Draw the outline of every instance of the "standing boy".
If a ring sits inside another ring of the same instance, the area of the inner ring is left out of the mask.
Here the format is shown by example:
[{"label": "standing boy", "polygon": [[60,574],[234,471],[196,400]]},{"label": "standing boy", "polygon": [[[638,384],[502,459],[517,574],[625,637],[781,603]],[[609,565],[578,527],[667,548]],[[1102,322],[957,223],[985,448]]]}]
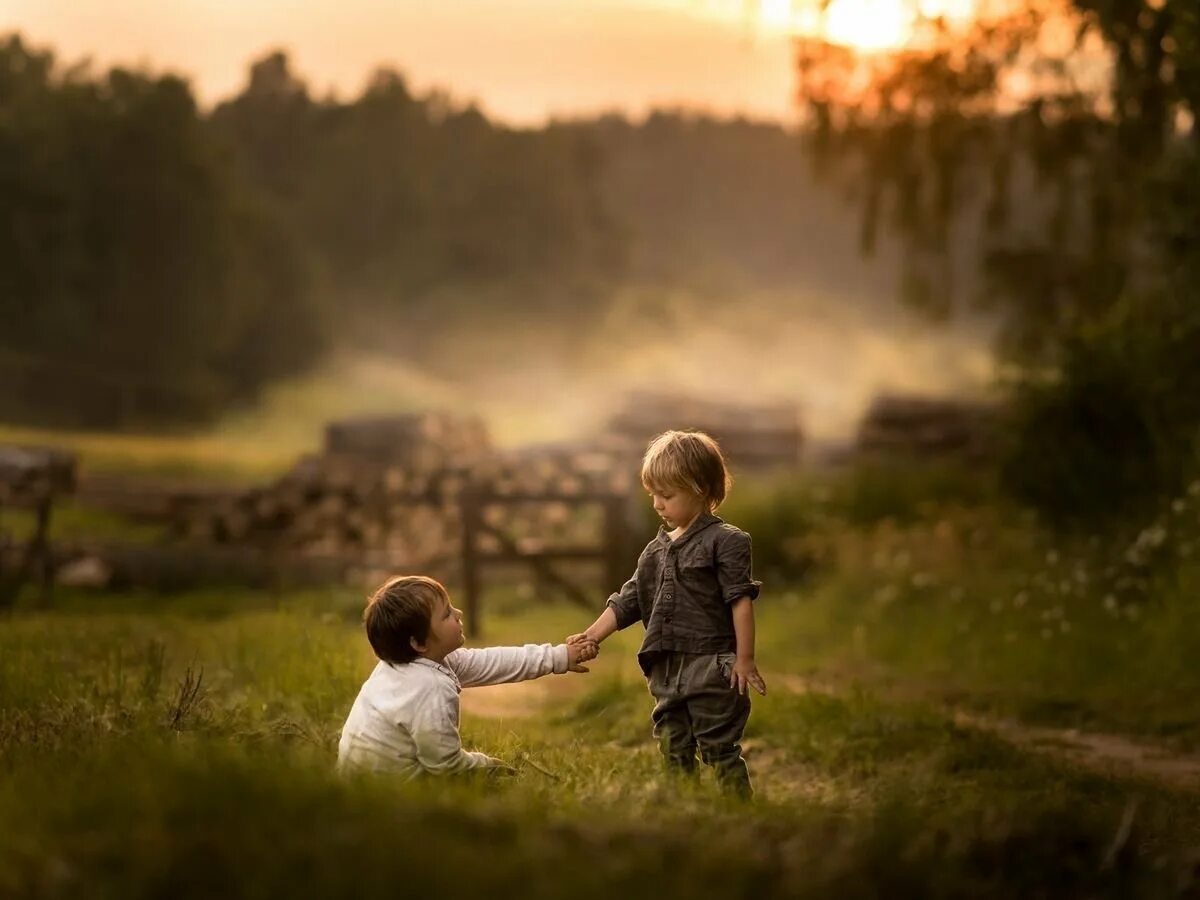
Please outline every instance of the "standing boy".
[{"label": "standing boy", "polygon": [[656,702],[652,715],[653,730],[669,768],[686,773],[695,772],[697,749],[703,762],[712,766],[722,787],[745,798],[753,793],[740,744],[750,711],[748,685],[765,695],[766,685],[755,664],[754,603],[762,584],[752,578],[750,536],[713,514],[725,497],[731,482],[720,448],[710,436],[699,432],[668,431],[651,442],[644,457],[640,477],[664,526],[641,553],[634,576],[609,598],[606,609],[585,632],[568,637],[568,646],[597,645],[613,633],[641,620],[646,634],[637,658]]}]

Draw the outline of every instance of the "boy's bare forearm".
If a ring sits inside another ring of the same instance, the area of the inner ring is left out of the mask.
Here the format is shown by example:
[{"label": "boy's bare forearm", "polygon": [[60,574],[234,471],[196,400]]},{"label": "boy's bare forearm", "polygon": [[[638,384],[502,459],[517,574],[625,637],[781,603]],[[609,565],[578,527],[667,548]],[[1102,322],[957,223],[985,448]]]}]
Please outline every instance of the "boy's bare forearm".
[{"label": "boy's bare forearm", "polygon": [[736,659],[731,672],[731,686],[742,694],[747,694],[751,686],[761,695],[766,695],[766,684],[758,670],[755,660],[755,625],[752,598],[745,596],[734,602],[732,612],[736,643]]},{"label": "boy's bare forearm", "polygon": [[584,639],[594,641],[598,644],[614,633],[617,629],[617,621],[615,613],[611,607],[607,607],[600,615],[582,634]]},{"label": "boy's bare forearm", "polygon": [[737,658],[745,660],[755,660],[755,626],[753,602],[749,597],[743,597],[734,602],[732,610],[736,644]]}]

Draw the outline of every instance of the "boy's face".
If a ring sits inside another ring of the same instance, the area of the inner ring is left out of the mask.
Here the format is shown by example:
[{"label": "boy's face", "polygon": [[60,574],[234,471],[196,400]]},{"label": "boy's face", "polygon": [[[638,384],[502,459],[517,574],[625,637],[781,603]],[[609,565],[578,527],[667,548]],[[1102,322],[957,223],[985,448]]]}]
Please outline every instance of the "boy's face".
[{"label": "boy's face", "polygon": [[655,511],[670,529],[686,529],[704,509],[704,502],[700,497],[688,489],[669,485],[663,486],[651,486],[647,489]]},{"label": "boy's face", "polygon": [[448,654],[461,647],[465,643],[462,622],[462,613],[451,604],[448,599],[443,599],[434,609],[431,615],[429,631],[424,643],[413,642],[413,647],[421,656],[436,662],[442,662]]}]

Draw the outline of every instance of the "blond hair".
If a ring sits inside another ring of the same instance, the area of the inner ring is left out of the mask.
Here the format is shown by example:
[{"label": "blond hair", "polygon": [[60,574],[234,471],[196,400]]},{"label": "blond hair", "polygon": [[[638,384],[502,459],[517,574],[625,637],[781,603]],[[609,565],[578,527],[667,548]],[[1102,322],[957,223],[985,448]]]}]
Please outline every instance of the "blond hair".
[{"label": "blond hair", "polygon": [[424,643],[428,637],[432,616],[442,601],[449,602],[448,590],[439,582],[425,575],[396,576],[377,589],[368,601],[363,620],[368,640],[377,657],[382,661],[394,664],[411,662],[418,656],[411,642]]},{"label": "blond hair", "polygon": [[650,442],[643,458],[640,480],[648,490],[672,487],[688,490],[700,497],[710,511],[717,509],[724,500],[733,482],[719,446],[713,438],[704,432],[671,430],[659,435]]}]

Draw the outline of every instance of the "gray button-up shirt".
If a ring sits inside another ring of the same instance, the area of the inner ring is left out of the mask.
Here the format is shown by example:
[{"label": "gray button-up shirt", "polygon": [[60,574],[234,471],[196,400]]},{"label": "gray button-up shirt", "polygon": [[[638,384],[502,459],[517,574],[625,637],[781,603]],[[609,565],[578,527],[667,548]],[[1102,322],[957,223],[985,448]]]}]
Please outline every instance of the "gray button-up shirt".
[{"label": "gray button-up shirt", "polygon": [[607,600],[616,617],[618,629],[624,629],[640,619],[647,631],[637,660],[647,674],[657,655],[667,651],[702,653],[737,650],[731,604],[742,597],[758,598],[762,584],[752,578],[751,536],[710,513],[701,513],[685,532],[672,542],[664,526],[641,553],[634,576]]}]

